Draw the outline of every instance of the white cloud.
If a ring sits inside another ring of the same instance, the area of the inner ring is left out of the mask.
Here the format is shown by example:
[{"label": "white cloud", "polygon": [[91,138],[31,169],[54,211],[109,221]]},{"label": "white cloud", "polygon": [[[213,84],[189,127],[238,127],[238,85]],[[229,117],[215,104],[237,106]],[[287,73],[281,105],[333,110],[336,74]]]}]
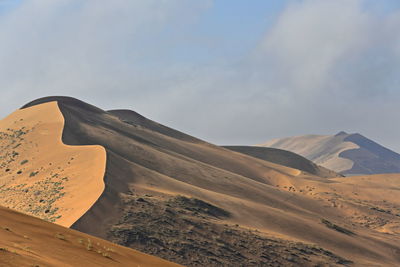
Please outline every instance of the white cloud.
[{"label": "white cloud", "polygon": [[10,105],[4,109],[8,112],[15,108],[14,104],[21,104],[32,99],[46,95],[67,94],[86,99],[99,98],[102,105],[116,98],[126,101],[126,94],[138,95],[149,86],[157,86],[151,81],[156,74],[148,71],[146,59],[159,51],[168,40],[160,40],[158,35],[164,31],[173,31],[173,27],[182,24],[189,24],[204,10],[210,7],[212,1],[160,0],[132,1],[128,0],[93,0],[89,1],[71,0],[26,0],[10,12],[0,17],[0,89]]},{"label": "white cloud", "polygon": [[169,117],[177,120],[178,114],[193,107],[202,115],[195,114],[196,126],[191,126],[192,117],[178,119],[182,125],[189,125],[194,128],[194,133],[213,139],[221,143],[256,143],[275,137],[313,133],[334,134],[341,130],[360,132],[400,152],[400,143],[398,139],[400,127],[394,124],[400,111],[400,94],[398,73],[400,69],[399,39],[398,30],[400,26],[400,12],[396,11],[382,15],[366,7],[366,0],[306,0],[292,2],[280,15],[275,23],[249,57],[237,65],[217,70],[213,68],[208,72],[188,81],[185,87],[196,88],[193,98],[179,98],[186,101],[185,105],[179,104],[182,110],[172,111]]},{"label": "white cloud", "polygon": [[355,54],[360,49],[364,49],[369,40],[368,30],[371,26],[369,15],[361,11],[357,0],[316,1],[312,0],[290,5],[280,17],[273,28],[266,36],[257,52],[258,56],[262,55],[262,61],[279,74],[278,86],[283,81],[287,81],[286,88],[290,86],[291,90],[310,91],[319,90],[329,78],[331,72],[337,63]]},{"label": "white cloud", "polygon": [[[265,90],[273,90],[280,91],[288,105],[281,114],[298,115],[296,128],[286,124],[279,132],[288,132],[295,134],[314,132],[330,132],[341,129],[361,132],[395,145],[399,151],[400,144],[397,140],[400,128],[392,126],[399,110],[397,103],[400,99],[398,71],[400,66],[398,30],[400,26],[400,12],[393,12],[384,16],[375,14],[373,10],[365,8],[366,1],[358,0],[337,0],[333,1],[307,0],[293,3],[283,12],[272,29],[267,34],[255,53],[257,72],[265,73],[264,78],[259,79],[265,83]],[[280,110],[284,105],[275,102],[274,108]],[[293,123],[289,116],[287,122]]]},{"label": "white cloud", "polygon": [[397,33],[400,26],[400,13],[395,11],[383,14],[365,6],[366,0],[316,0],[290,1],[260,42],[248,55],[224,59],[224,65],[208,59],[200,65],[190,62],[190,58],[183,63],[170,54],[191,51],[189,46],[176,44],[182,41],[202,39],[206,36],[195,32],[196,19],[212,6],[213,1],[167,0],[114,0],[83,1],[75,0],[26,0],[6,14],[0,15],[0,90],[4,99],[1,110],[5,114],[28,101],[46,95],[71,95],[105,108],[131,108],[160,122],[216,143],[259,143],[273,137],[311,133],[334,133],[341,130],[361,132],[400,151],[400,128],[395,124],[400,110],[399,104],[400,37]]}]

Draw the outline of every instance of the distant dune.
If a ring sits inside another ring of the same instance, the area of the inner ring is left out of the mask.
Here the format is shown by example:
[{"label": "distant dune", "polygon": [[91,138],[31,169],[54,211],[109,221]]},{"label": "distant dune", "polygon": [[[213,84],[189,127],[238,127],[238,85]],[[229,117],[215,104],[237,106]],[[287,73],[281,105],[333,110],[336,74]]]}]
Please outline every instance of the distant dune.
[{"label": "distant dune", "polygon": [[359,134],[348,134],[343,131],[335,135],[309,135],[277,139],[258,145],[259,146],[277,148],[287,150],[303,156],[317,164],[346,175],[367,174],[400,173],[400,154],[394,152],[374,142]]},{"label": "distant dune", "polygon": [[[104,178],[104,190],[88,197],[98,196],[96,202],[72,224],[71,228],[109,240],[187,266],[314,266],[318,265],[335,266],[351,265],[356,266],[395,266],[400,264],[400,246],[399,242],[400,208],[399,198],[400,174],[341,178],[321,177],[318,168],[313,173],[303,169],[315,166],[301,158],[299,169],[282,165],[269,161],[222,148],[156,123],[132,111],[105,111],[73,98],[59,97],[48,97],[28,103],[23,109],[29,110],[56,101],[64,120],[62,140],[65,145],[79,148],[104,147],[106,154],[106,164]],[[60,218],[78,214],[73,210],[63,209]],[[78,161],[85,166],[92,164],[92,157],[87,157]],[[85,186],[89,189],[98,185],[99,175],[91,178],[96,183]],[[85,174],[82,166],[82,171],[71,172],[84,180]],[[10,197],[16,203],[21,199]]]},{"label": "distant dune", "polygon": [[251,156],[268,161],[285,166],[293,168],[321,177],[327,178],[340,177],[344,176],[318,165],[307,159],[299,155],[292,152],[280,149],[266,147],[246,146],[223,146],[225,148]]}]

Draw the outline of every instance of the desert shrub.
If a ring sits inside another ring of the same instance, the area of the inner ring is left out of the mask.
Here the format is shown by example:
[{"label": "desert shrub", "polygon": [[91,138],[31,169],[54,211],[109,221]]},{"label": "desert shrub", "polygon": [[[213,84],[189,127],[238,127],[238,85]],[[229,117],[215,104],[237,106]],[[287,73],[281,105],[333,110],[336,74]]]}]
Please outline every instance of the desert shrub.
[{"label": "desert shrub", "polygon": [[60,233],[56,233],[55,236],[57,238],[61,240],[66,240],[65,236],[64,235]]},{"label": "desert shrub", "polygon": [[350,235],[354,235],[354,232],[351,231],[347,229],[337,225],[325,219],[321,219],[321,222],[327,226],[329,228],[345,234]]},{"label": "desert shrub", "polygon": [[111,259],[111,258],[110,254],[103,252],[105,253],[102,253],[103,258],[104,257],[109,258]]},{"label": "desert shrub", "polygon": [[86,247],[88,251],[92,250],[93,246],[91,241],[88,237],[88,242],[87,247]]},{"label": "desert shrub", "polygon": [[40,171],[34,171],[36,172],[31,172],[29,176],[29,177],[33,177],[37,175],[39,172]]}]

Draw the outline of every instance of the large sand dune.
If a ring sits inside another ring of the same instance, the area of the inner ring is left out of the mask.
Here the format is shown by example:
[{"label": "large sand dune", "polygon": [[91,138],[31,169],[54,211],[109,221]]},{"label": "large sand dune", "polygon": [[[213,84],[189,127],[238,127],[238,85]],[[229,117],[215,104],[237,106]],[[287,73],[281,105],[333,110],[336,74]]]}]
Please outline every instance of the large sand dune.
[{"label": "large sand dune", "polygon": [[[249,266],[270,265],[284,266],[347,265],[353,262],[357,266],[395,266],[400,264],[400,251],[398,227],[400,208],[398,201],[398,183],[391,181],[400,177],[374,177],[376,183],[380,183],[379,193],[375,193],[376,184],[353,178],[352,183],[342,178],[323,178],[298,170],[228,150],[191,137],[146,119],[133,112],[107,112],[72,98],[51,97],[31,102],[23,108],[30,109],[44,103],[57,101],[65,121],[62,139],[68,145],[103,146],[107,152],[107,166],[104,178],[105,188],[94,204],[73,224],[72,228],[148,252],[176,262],[191,266],[245,265]],[[379,199],[380,194],[386,194],[384,201]]]}]

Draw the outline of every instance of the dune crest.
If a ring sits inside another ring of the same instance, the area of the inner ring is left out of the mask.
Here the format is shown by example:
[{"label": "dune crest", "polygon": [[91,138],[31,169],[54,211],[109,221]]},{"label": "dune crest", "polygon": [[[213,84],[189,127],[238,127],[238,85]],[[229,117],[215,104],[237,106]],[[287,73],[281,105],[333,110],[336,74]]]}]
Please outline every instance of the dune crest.
[{"label": "dune crest", "polygon": [[102,146],[70,146],[63,143],[62,138],[64,123],[64,118],[56,102],[49,102],[16,111],[0,121],[0,205],[67,227],[71,226],[77,220],[94,204],[104,190],[104,177],[106,162],[106,152]]}]

